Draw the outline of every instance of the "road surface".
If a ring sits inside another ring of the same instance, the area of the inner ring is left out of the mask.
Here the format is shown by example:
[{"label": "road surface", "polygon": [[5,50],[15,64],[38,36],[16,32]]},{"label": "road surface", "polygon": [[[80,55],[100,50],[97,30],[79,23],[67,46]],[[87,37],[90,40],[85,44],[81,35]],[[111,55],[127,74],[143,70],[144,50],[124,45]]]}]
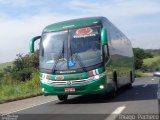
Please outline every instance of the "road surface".
[{"label": "road surface", "polygon": [[[102,99],[102,97],[98,95],[78,96],[69,96],[69,100],[62,102],[58,101],[54,96],[52,102],[51,100],[45,103],[36,105],[22,109],[16,110],[9,113],[12,115],[18,115],[18,120],[36,120],[34,119],[41,120],[45,119],[48,120],[59,120],[63,119],[66,120],[91,120],[89,119],[96,120],[100,120],[125,119],[130,120],[125,117],[129,117],[133,119],[139,119],[143,117],[150,117],[156,119],[157,119],[158,110],[157,91],[158,78],[152,77],[145,77],[143,78],[136,78],[135,82],[133,84],[133,88],[129,89],[124,88],[119,90],[116,97],[113,99]],[[137,114],[141,115],[145,114],[154,115],[152,116],[138,116]],[[127,115],[129,116],[124,116]]]}]

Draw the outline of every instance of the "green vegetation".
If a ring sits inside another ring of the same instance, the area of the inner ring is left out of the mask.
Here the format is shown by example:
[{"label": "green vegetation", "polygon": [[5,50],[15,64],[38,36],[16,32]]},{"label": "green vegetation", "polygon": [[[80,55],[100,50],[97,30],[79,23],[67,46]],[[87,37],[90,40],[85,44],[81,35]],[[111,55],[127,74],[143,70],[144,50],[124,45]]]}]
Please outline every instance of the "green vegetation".
[{"label": "green vegetation", "polygon": [[141,68],[143,63],[143,59],[150,58],[154,57],[153,56],[151,53],[147,52],[144,50],[140,48],[133,48],[135,59],[135,69],[140,69]]},{"label": "green vegetation", "polygon": [[14,64],[11,62],[7,62],[5,63],[1,63],[0,66],[0,70],[2,70],[8,66],[12,66]]},{"label": "green vegetation", "polygon": [[144,77],[146,75],[140,70],[136,70],[135,73],[135,77]]},{"label": "green vegetation", "polygon": [[2,68],[0,72],[0,103],[7,102],[5,101],[15,100],[28,97],[37,95],[41,94],[41,91],[39,85],[39,80],[38,65],[39,67],[38,58],[38,51],[37,51],[33,54],[28,54],[24,56],[21,54],[17,54],[17,58],[14,60],[12,64],[8,64],[8,62],[4,68],[2,65]]},{"label": "green vegetation", "polygon": [[152,55],[156,56],[160,56],[160,49],[148,49],[144,51],[150,52]]},{"label": "green vegetation", "polygon": [[156,56],[156,57],[144,59],[143,62],[142,68],[141,66],[142,71],[147,72],[153,72],[159,70],[160,70],[160,56]]},{"label": "green vegetation", "polygon": [[154,73],[153,72],[160,69],[160,49],[154,50],[144,50],[140,48],[134,48],[133,51],[134,49],[135,61],[136,77],[150,76]]},{"label": "green vegetation", "polygon": [[7,102],[5,101],[10,101],[24,98],[34,96],[39,95],[41,94],[41,90],[39,86],[39,82],[38,71],[36,72],[34,72],[32,76],[32,79],[25,81],[26,82],[20,81],[14,81],[10,76],[6,76],[3,80],[0,80],[0,103]]}]

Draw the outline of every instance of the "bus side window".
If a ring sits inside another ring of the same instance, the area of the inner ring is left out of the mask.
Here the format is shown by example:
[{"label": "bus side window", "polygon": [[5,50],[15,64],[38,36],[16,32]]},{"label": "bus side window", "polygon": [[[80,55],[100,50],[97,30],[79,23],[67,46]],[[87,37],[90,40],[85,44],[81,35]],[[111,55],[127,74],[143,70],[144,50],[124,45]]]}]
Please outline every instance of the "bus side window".
[{"label": "bus side window", "polygon": [[103,47],[104,55],[104,59],[105,61],[108,60],[109,56],[109,52],[108,45],[104,45]]}]

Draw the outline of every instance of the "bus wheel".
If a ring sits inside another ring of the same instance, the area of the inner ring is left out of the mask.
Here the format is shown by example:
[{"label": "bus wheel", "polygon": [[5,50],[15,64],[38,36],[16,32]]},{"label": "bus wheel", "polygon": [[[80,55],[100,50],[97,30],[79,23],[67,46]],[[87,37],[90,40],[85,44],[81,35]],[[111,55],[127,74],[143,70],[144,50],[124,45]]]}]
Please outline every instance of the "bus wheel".
[{"label": "bus wheel", "polygon": [[64,101],[67,100],[68,96],[69,95],[59,95],[57,96],[60,101]]},{"label": "bus wheel", "polygon": [[116,96],[117,91],[117,87],[116,84],[111,92],[110,91],[109,97],[111,98],[115,98]]},{"label": "bus wheel", "polygon": [[130,82],[127,86],[127,88],[130,88],[128,89],[132,88],[132,72],[130,70]]},{"label": "bus wheel", "polygon": [[110,98],[112,98],[116,97],[117,89],[118,89],[117,84],[117,76],[115,71],[113,79],[113,89],[110,94],[110,96],[109,94]]}]

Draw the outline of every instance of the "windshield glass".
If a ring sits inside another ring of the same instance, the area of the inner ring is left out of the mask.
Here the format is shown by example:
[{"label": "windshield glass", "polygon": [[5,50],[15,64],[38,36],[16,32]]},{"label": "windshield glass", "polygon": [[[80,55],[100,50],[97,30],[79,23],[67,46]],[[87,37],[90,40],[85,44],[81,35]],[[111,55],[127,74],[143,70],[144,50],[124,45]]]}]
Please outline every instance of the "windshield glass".
[{"label": "windshield glass", "polygon": [[102,53],[100,41],[100,27],[96,26],[92,27],[88,27],[76,29],[69,30],[56,32],[46,33],[45,32],[42,36],[41,44],[40,57],[40,68],[49,69],[53,71],[62,71],[73,70],[82,69],[83,71],[87,69],[88,67],[96,65],[102,63]]},{"label": "windshield glass", "polygon": [[[87,28],[82,28],[78,29],[70,30],[70,46],[71,44],[70,53],[70,58],[74,63],[75,61],[74,65],[68,65],[72,67],[69,68],[72,69],[83,67],[87,67],[92,66],[98,64],[102,62],[101,53],[100,36],[100,27],[85,27]],[[81,64],[83,65],[80,65]]]},{"label": "windshield glass", "polygon": [[[59,69],[63,69],[66,70],[67,68],[67,43],[68,35],[68,31],[59,31],[61,32],[44,33],[42,37],[41,43],[40,58],[40,68],[51,69],[53,69],[54,65],[57,63],[58,64],[55,67]],[[58,62],[57,61],[60,60],[58,61],[60,62]]]}]

